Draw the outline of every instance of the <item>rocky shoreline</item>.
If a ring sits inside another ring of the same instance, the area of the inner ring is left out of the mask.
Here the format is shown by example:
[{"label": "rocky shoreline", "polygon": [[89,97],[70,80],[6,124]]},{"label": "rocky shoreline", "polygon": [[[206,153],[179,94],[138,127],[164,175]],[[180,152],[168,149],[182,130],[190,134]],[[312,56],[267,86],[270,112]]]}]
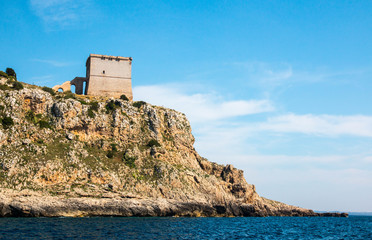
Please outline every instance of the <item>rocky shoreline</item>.
[{"label": "rocky shoreline", "polygon": [[108,196],[101,198],[84,197],[74,198],[69,198],[46,196],[28,191],[22,193],[18,193],[11,191],[3,191],[0,200],[0,217],[82,217],[105,216],[128,217],[256,217],[279,216],[306,217],[348,217],[348,213],[316,213],[311,210],[291,207],[286,207],[279,209],[271,209],[267,206],[260,208],[252,204],[240,204],[232,202],[224,205],[220,204],[203,203],[194,201],[181,202],[169,199],[144,199],[130,198],[123,196]]}]

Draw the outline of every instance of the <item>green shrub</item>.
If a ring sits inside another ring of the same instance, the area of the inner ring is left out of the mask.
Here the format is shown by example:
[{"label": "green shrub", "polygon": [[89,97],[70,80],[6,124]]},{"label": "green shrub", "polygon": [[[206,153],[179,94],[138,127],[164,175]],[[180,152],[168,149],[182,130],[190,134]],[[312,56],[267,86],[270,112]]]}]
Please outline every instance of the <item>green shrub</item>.
[{"label": "green shrub", "polygon": [[64,91],[64,99],[76,99],[76,98],[75,94],[70,91],[66,91],[65,93]]},{"label": "green shrub", "polygon": [[97,112],[99,108],[99,106],[98,102],[94,101],[95,102],[90,102],[89,105],[90,105],[88,111],[88,116],[91,118],[93,118],[97,115],[94,112],[94,111]]},{"label": "green shrub", "polygon": [[10,87],[6,85],[0,84],[0,90],[6,91],[4,90],[10,90],[11,88]]},{"label": "green shrub", "polygon": [[107,151],[109,152],[105,155],[109,158],[113,158],[114,154],[114,152],[112,151]]},{"label": "green shrub", "polygon": [[43,116],[42,114],[36,114],[31,110],[27,112],[25,116],[25,119],[34,124],[35,124],[39,125],[40,128],[49,128],[51,129],[52,127],[48,121],[42,120]]},{"label": "green shrub", "polygon": [[12,88],[15,90],[20,90],[24,88],[22,83],[18,82],[13,82],[13,84]]},{"label": "green shrub", "polygon": [[25,116],[25,119],[34,124],[39,126],[41,128],[47,128],[52,129],[52,127],[49,122],[50,121],[43,120],[43,115],[41,114],[36,114],[31,110],[27,112]]},{"label": "green shrub", "polygon": [[27,112],[25,116],[26,120],[27,120],[35,124],[36,124],[38,120],[37,117],[36,117],[34,112],[30,110],[30,111]]},{"label": "green shrub", "polygon": [[95,102],[91,102],[90,105],[90,109],[93,111],[98,111],[99,107],[99,106],[98,102],[94,101]]},{"label": "green shrub", "polygon": [[51,88],[45,86],[41,89],[49,93],[53,96],[57,95],[56,94],[56,92]]},{"label": "green shrub", "polygon": [[118,150],[117,149],[117,144],[113,143],[111,145],[111,149],[112,150],[108,151],[109,152],[105,155],[109,158],[113,158],[115,154]]},{"label": "green shrub", "polygon": [[112,100],[108,102],[105,107],[107,111],[106,112],[108,113],[114,111],[120,104],[120,103]]},{"label": "green shrub", "polygon": [[6,74],[9,76],[13,76],[16,80],[16,74],[14,70],[15,69],[10,68],[6,68]]},{"label": "green shrub", "polygon": [[124,154],[122,159],[125,164],[131,168],[135,168],[136,167],[135,162],[136,158],[135,157],[131,157],[126,154]]},{"label": "green shrub", "polygon": [[160,144],[157,140],[153,139],[151,139],[147,145],[149,147],[155,146],[158,147],[160,146]]},{"label": "green shrub", "polygon": [[38,123],[41,129],[42,128],[47,128],[51,129],[51,124],[50,126],[49,122],[42,120],[41,119]]},{"label": "green shrub", "polygon": [[117,144],[113,143],[112,142],[111,147],[113,152],[117,152],[119,150],[117,148]]},{"label": "green shrub", "polygon": [[0,76],[3,77],[8,78],[8,76],[5,72],[1,71],[0,72]]},{"label": "green shrub", "polygon": [[129,100],[126,95],[125,96],[124,94],[120,96],[120,99],[127,101],[129,101]]},{"label": "green shrub", "polygon": [[95,114],[96,115],[90,107],[88,110],[88,113],[87,113],[90,118],[95,118]]},{"label": "green shrub", "polygon": [[12,118],[10,117],[4,117],[1,119],[1,123],[4,129],[7,129],[14,125],[14,122]]},{"label": "green shrub", "polygon": [[144,105],[146,105],[146,102],[142,101],[137,101],[133,103],[133,106],[139,108],[140,108]]},{"label": "green shrub", "polygon": [[115,109],[115,106],[114,101],[111,100],[111,101],[106,104],[106,109],[111,111]]},{"label": "green shrub", "polygon": [[117,100],[113,101],[116,109],[116,107],[119,107],[121,106],[121,102],[119,101],[115,101]]},{"label": "green shrub", "polygon": [[86,105],[87,105],[87,102],[85,100],[81,99],[77,99],[81,104]]}]

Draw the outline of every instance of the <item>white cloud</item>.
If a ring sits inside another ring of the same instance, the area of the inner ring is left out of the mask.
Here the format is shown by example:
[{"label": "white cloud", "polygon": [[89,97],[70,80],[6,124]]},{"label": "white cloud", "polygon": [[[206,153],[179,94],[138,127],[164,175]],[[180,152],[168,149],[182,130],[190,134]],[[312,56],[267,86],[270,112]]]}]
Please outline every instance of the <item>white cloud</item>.
[{"label": "white cloud", "polygon": [[[257,87],[258,86],[263,90],[271,92],[275,91],[276,94],[281,93],[287,89],[302,84],[311,84],[325,82],[332,82],[336,84],[345,84],[347,81],[350,84],[354,84],[356,79],[358,79],[365,74],[370,72],[370,67],[366,68],[336,70],[325,67],[313,68],[309,70],[308,67],[304,69],[299,66],[293,66],[292,64],[284,62],[275,62],[271,63],[267,62],[251,61],[244,61],[242,62],[235,62],[227,64],[228,68],[224,69],[224,71],[229,73],[229,75],[236,75],[236,79],[247,79],[246,84]],[[219,71],[215,74],[221,74]]]},{"label": "white cloud", "polygon": [[275,109],[269,100],[242,100],[226,101],[216,94],[210,93],[201,93],[187,94],[185,90],[181,90],[186,86],[178,86],[154,85],[152,86],[144,86],[134,87],[133,91],[134,91],[136,99],[147,101],[153,104],[160,105],[178,110],[179,111],[184,112],[192,123],[205,122],[253,114],[272,111]]},{"label": "white cloud", "polygon": [[372,163],[372,156],[367,156],[363,158],[363,162],[370,164]]},{"label": "white cloud", "polygon": [[278,132],[297,133],[320,135],[331,136],[348,135],[368,137],[372,137],[372,116],[357,115],[345,116],[323,115],[314,115],[310,114],[304,115],[288,114],[270,118],[266,122],[258,124],[258,129],[261,130]]},{"label": "white cloud", "polygon": [[[372,171],[369,162],[365,161],[369,157],[362,154],[340,155],[322,155],[318,156],[310,155],[263,155],[235,154],[232,160],[236,165],[246,169],[258,169],[267,171],[274,170],[272,171],[281,170],[291,170],[295,172],[298,170],[302,171],[304,170],[317,169],[317,171],[340,171],[342,170],[351,172],[366,171]],[[343,183],[346,181],[353,181],[355,180],[343,179],[338,179],[337,183]],[[352,182],[356,184],[364,184],[361,182]],[[372,174],[370,179],[372,182]]]},{"label": "white cloud", "polygon": [[88,14],[90,4],[90,0],[81,0],[77,1],[71,0],[30,0],[31,8],[38,17],[40,17],[48,29],[59,27],[64,27],[72,25],[78,22]]},{"label": "white cloud", "polygon": [[[257,164],[263,163],[263,166],[270,163],[265,163],[258,156],[264,153],[289,151],[298,153],[309,154],[314,154],[312,149],[316,149],[321,152],[337,153],[338,152],[349,153],[362,151],[367,155],[370,151],[368,142],[360,143],[361,139],[357,141],[348,142],[349,137],[357,137],[368,138],[372,137],[372,116],[341,116],[319,115],[302,115],[288,114],[266,119],[261,122],[253,121],[236,121],[226,120],[212,123],[200,124],[193,127],[193,131],[196,137],[195,148],[203,155],[211,160],[226,164],[233,159],[240,159],[236,155],[256,154],[248,159],[255,159]],[[303,164],[307,162],[313,163],[319,160],[324,163],[333,159],[335,162],[341,161],[340,156],[334,157],[327,156],[324,160],[310,155],[309,156],[300,158]],[[278,156],[276,155],[273,163],[282,163],[280,159],[287,159],[288,155]],[[318,144],[312,144],[311,141],[317,142],[317,138],[325,144],[323,148],[319,149],[322,145]],[[307,137],[305,139],[293,134],[300,134],[309,136],[311,140]],[[370,157],[365,157],[363,161],[368,162],[372,161]],[[361,157],[356,155],[355,160]],[[302,139],[307,142],[301,143]],[[301,146],[304,143],[306,147]]]}]

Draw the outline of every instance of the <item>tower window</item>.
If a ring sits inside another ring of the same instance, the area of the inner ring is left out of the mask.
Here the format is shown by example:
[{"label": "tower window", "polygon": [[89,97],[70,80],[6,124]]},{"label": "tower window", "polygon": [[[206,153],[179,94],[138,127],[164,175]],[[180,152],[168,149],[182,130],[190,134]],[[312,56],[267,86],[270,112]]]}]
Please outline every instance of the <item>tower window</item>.
[{"label": "tower window", "polygon": [[105,74],[105,70],[103,70],[103,74]]}]

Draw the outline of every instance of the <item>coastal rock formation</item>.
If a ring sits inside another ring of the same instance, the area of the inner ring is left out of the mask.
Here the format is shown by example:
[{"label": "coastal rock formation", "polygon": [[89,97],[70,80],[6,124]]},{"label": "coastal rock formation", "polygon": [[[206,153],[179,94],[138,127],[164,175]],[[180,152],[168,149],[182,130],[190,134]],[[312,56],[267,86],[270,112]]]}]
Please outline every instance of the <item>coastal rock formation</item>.
[{"label": "coastal rock formation", "polygon": [[[222,165],[211,162],[200,156],[193,147],[194,141],[190,125],[185,115],[177,111],[141,102],[134,102],[118,99],[75,95],[71,93],[55,93],[46,88],[23,84],[24,88],[17,90],[11,87],[11,83],[4,83],[0,90],[0,216],[192,216],[318,216],[322,215],[309,210],[266,199],[258,195],[254,186],[246,182],[242,172],[231,165]],[[337,217],[342,214],[332,214]]]}]

